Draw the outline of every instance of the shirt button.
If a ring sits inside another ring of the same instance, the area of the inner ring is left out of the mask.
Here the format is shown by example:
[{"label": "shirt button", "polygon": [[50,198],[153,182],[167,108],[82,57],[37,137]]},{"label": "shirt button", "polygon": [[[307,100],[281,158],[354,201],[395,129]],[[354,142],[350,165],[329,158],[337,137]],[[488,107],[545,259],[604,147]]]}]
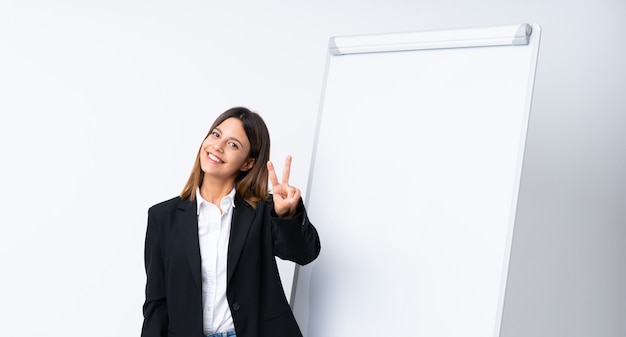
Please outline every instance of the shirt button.
[{"label": "shirt button", "polygon": [[238,302],[234,302],[236,303],[233,303],[232,308],[234,311],[238,311],[240,308],[240,306]]}]

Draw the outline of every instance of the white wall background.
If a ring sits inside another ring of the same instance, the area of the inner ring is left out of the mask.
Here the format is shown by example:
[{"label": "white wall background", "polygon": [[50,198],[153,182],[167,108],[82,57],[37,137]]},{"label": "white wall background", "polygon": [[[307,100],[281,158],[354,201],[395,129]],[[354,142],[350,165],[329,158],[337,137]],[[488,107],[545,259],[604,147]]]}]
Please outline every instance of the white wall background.
[{"label": "white wall background", "polygon": [[[137,336],[140,330],[144,280],[142,256],[147,207],[177,194],[188,176],[197,148],[216,114],[234,105],[245,105],[263,114],[273,137],[272,159],[281,163],[286,154],[293,154],[292,183],[305,191],[323,75],[327,43],[330,36],[537,22],[543,27],[542,37],[505,306],[501,336],[626,336],[626,135],[626,66],[626,33],[623,22],[626,6],[622,0],[436,1],[275,0],[271,1],[18,1],[0,0],[0,198],[0,326],[6,336],[85,336]],[[290,277],[290,264],[283,264],[286,278]]]}]

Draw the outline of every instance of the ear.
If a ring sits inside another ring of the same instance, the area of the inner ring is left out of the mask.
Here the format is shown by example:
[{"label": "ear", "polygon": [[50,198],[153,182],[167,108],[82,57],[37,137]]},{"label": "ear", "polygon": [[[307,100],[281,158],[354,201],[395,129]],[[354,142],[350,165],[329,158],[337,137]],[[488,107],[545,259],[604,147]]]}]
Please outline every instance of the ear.
[{"label": "ear", "polygon": [[240,169],[242,171],[248,171],[253,167],[255,163],[255,159],[253,158],[248,158],[244,163]]}]

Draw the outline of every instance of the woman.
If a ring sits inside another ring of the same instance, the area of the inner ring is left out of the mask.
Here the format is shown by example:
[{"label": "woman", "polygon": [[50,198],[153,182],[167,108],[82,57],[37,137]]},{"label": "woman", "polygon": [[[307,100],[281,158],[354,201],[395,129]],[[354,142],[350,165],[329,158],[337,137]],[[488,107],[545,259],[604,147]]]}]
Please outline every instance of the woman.
[{"label": "woman", "polygon": [[[293,337],[302,335],[284,294],[275,258],[279,257],[304,265],[314,260],[319,254],[320,244],[317,231],[309,221],[298,189],[288,184],[291,161],[291,157],[287,157],[280,183],[269,159],[270,141],[267,127],[259,115],[243,107],[236,107],[226,111],[216,119],[200,147],[190,177],[179,196],[152,206],[149,210],[145,245],[146,297],[143,307],[144,320],[142,330],[142,337],[165,336],[200,337],[204,336],[271,337]],[[268,175],[272,186],[272,195],[268,191]]]}]

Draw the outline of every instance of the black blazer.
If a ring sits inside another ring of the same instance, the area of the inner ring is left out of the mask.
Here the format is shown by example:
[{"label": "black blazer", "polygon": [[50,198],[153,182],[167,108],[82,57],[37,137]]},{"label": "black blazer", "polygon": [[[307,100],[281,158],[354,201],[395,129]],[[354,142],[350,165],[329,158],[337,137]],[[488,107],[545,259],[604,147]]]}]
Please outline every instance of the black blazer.
[{"label": "black blazer", "polygon": [[[236,195],[232,221],[227,261],[227,299],[231,310],[237,337],[298,337],[302,336],[284,293],[275,258],[276,256],[303,265],[312,262],[320,253],[320,242],[316,229],[310,223],[301,199],[297,215],[290,219],[279,219],[274,212],[272,200],[259,202],[255,210],[240,197]],[[141,337],[177,336],[182,337],[203,337],[203,313],[201,293],[201,262],[199,245],[196,201],[183,200],[177,197],[149,207],[145,246],[146,298],[143,307],[144,318]]]}]

